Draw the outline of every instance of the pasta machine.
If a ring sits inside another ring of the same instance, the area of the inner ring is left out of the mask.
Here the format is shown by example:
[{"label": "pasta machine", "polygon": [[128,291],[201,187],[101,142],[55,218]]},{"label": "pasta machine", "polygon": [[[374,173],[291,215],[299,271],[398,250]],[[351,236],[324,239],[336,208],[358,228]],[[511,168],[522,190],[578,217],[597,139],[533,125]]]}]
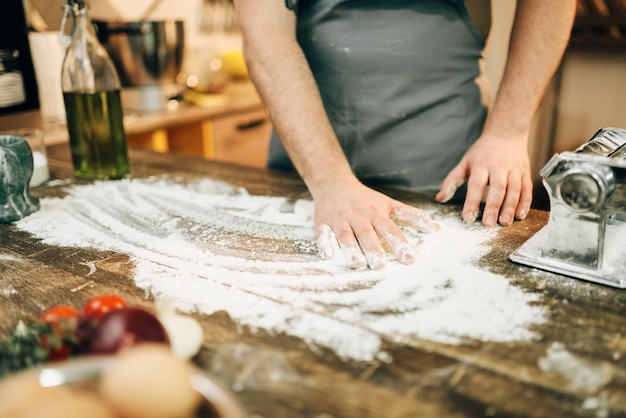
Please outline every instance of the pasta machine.
[{"label": "pasta machine", "polygon": [[549,223],[509,256],[512,261],[572,277],[620,288],[626,288],[626,130],[615,128],[601,128],[584,144],[572,152],[565,152],[554,155],[541,170],[542,182],[548,193],[550,201]]}]

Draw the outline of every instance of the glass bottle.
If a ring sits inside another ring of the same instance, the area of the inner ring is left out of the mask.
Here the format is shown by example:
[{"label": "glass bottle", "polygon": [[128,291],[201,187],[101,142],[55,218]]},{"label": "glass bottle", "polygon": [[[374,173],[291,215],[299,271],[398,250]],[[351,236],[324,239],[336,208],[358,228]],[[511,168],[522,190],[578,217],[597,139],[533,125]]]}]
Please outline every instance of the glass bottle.
[{"label": "glass bottle", "polygon": [[109,179],[120,178],[130,171],[127,148],[127,142],[123,122],[123,110],[121,102],[121,86],[117,72],[107,52],[99,41],[87,12],[88,8],[83,0],[67,0],[61,32],[65,33],[69,30],[65,27],[70,21],[72,37],[65,56],[62,68],[62,84],[70,146],[75,177],[89,179]]}]

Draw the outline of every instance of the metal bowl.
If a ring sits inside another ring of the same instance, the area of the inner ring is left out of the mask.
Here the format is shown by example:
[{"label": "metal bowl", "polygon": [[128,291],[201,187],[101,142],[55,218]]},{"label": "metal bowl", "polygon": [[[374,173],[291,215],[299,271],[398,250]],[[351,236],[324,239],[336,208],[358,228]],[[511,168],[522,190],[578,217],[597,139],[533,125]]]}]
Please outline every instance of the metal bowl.
[{"label": "metal bowl", "polygon": [[120,22],[94,20],[93,24],[98,37],[111,57],[118,73],[123,87],[138,87],[176,83],[176,78],[182,69],[185,40],[184,33],[184,24],[183,20]]},{"label": "metal bowl", "polygon": [[[90,390],[94,390],[97,386],[97,381],[101,374],[109,365],[114,358],[110,356],[92,356],[90,357],[77,358],[57,365],[52,364],[37,368],[27,373],[35,373],[38,377],[39,382],[43,387],[68,386]],[[232,418],[244,418],[242,410],[234,396],[213,379],[210,375],[200,369],[196,369],[190,381],[191,388],[201,395],[203,401],[195,413],[195,417]]]}]

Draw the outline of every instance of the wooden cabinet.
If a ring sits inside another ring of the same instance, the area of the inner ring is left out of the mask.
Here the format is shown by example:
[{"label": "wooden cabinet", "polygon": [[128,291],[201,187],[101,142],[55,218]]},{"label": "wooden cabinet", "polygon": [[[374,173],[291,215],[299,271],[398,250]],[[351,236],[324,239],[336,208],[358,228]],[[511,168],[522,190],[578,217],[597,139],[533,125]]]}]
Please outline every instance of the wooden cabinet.
[{"label": "wooden cabinet", "polygon": [[264,167],[266,163],[271,132],[271,124],[264,108],[256,109],[218,116],[195,122],[158,129],[150,132],[132,134],[128,136],[129,146],[141,147],[163,152],[174,152],[189,155],[200,156],[209,159],[258,167]]},{"label": "wooden cabinet", "polygon": [[259,109],[212,120],[212,127],[211,131],[214,155],[215,160],[235,163],[259,167],[264,167],[267,160],[270,136],[272,127],[265,109]]},{"label": "wooden cabinet", "polygon": [[258,167],[264,167],[266,163],[272,126],[267,112],[255,92],[248,91],[232,98],[225,105],[208,108],[187,103],[177,110],[160,114],[138,116],[137,120],[126,122],[126,127],[129,146],[146,148],[162,152],[172,152],[203,157],[209,159]]}]

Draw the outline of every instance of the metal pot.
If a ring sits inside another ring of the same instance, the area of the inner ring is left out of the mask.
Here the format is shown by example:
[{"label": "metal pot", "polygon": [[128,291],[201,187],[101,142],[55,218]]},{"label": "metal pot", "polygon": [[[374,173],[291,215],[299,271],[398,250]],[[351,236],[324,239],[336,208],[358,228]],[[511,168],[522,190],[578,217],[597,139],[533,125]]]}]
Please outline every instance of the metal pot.
[{"label": "metal pot", "polygon": [[110,55],[116,68],[123,87],[140,87],[176,83],[176,78],[182,68],[184,45],[184,22],[180,20],[161,21],[116,22],[93,20],[95,29],[99,39]]}]

